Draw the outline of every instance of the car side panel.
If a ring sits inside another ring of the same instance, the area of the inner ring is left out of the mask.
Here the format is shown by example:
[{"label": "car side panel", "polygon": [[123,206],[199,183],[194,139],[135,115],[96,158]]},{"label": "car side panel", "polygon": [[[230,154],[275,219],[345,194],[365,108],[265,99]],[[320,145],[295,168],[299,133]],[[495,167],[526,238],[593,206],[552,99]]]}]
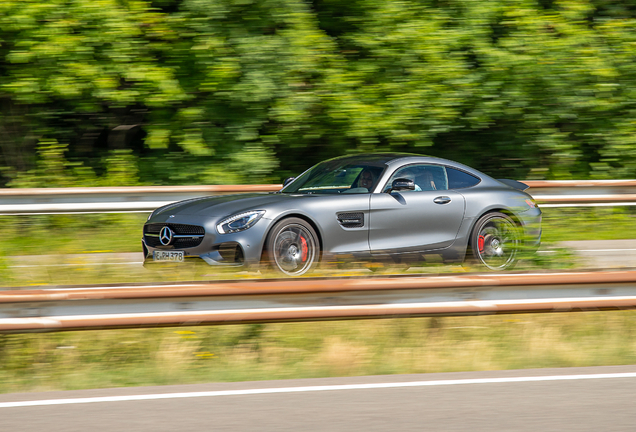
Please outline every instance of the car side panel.
[{"label": "car side panel", "polygon": [[[276,216],[274,222],[293,215],[299,215],[311,221],[316,227],[322,240],[323,252],[328,254],[351,253],[368,253],[369,249],[368,236],[369,206],[370,194],[336,194],[332,195],[306,195],[296,200],[287,202],[285,207],[281,206],[274,209]],[[350,228],[344,227],[338,220],[338,213],[361,213],[364,220],[363,226]]]},{"label": "car side panel", "polygon": [[[447,248],[454,242],[463,220],[464,212],[464,196],[454,191],[443,190],[441,191],[409,191],[373,194],[371,200],[371,220],[369,238],[370,246],[372,253],[413,252]],[[448,198],[449,202],[442,204],[435,203],[435,198]]]}]

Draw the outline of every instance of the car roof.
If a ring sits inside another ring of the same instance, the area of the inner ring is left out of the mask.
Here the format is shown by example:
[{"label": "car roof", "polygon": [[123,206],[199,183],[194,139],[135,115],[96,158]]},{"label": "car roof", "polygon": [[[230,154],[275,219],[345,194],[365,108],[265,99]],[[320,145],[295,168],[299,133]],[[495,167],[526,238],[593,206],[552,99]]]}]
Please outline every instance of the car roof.
[{"label": "car roof", "polygon": [[483,181],[487,179],[492,180],[492,178],[479,170],[458,162],[442,158],[431,156],[411,153],[397,152],[388,152],[384,153],[372,153],[348,155],[329,159],[329,161],[360,163],[374,165],[385,165],[389,167],[393,167],[397,165],[421,163],[428,163],[445,165],[460,169],[479,177]]},{"label": "car roof", "polygon": [[462,164],[449,160],[431,156],[411,153],[393,152],[388,152],[384,153],[374,153],[358,154],[342,156],[330,159],[329,161],[336,161],[366,163],[384,164],[389,165],[399,162],[410,162],[437,163],[457,165],[461,166]]}]

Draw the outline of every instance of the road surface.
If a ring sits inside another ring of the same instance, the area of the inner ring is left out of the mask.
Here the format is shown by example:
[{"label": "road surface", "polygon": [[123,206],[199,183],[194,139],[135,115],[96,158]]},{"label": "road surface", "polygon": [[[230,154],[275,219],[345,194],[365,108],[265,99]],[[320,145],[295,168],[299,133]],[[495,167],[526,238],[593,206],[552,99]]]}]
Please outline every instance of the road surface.
[{"label": "road surface", "polygon": [[440,431],[472,432],[479,431],[551,431],[604,431],[636,431],[636,365],[606,367],[549,369],[361,377],[230,383],[0,395],[0,430],[27,432],[74,432],[137,431],[141,432],[180,431],[273,431]]}]

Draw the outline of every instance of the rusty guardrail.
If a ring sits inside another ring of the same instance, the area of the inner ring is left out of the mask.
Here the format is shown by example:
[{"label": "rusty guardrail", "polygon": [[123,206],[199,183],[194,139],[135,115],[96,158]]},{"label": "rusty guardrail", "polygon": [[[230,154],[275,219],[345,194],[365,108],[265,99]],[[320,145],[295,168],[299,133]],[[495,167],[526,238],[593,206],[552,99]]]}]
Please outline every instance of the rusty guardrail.
[{"label": "rusty guardrail", "polygon": [[221,195],[238,193],[261,192],[267,192],[279,190],[282,185],[219,185],[111,187],[51,188],[20,188],[0,189],[0,215],[57,214],[82,213],[106,213],[149,212],[161,206],[177,201],[208,195]]},{"label": "rusty guardrail", "polygon": [[588,180],[584,181],[574,180],[552,181],[538,181],[528,180],[523,182],[530,186],[528,192],[544,207],[594,206],[636,205],[636,180]]},{"label": "rusty guardrail", "polygon": [[[138,212],[149,212],[161,206],[177,201],[202,196],[254,192],[270,192],[280,190],[281,184],[266,184],[264,185],[214,185],[190,186],[121,187],[5,189],[0,189],[0,215],[53,214],[79,213]],[[636,205],[636,180],[619,180],[573,181],[524,181],[531,187],[528,191],[536,198],[540,205],[547,207],[629,205]]]},{"label": "rusty guardrail", "polygon": [[636,307],[636,271],[600,271],[544,274],[475,274],[387,278],[383,277],[339,279],[323,278],[200,283],[108,285],[26,288],[0,291],[0,332],[9,333],[165,326],[185,326],[263,322],[274,322],[428,316],[471,315],[530,312],[560,312],[589,310],[630,309]]}]

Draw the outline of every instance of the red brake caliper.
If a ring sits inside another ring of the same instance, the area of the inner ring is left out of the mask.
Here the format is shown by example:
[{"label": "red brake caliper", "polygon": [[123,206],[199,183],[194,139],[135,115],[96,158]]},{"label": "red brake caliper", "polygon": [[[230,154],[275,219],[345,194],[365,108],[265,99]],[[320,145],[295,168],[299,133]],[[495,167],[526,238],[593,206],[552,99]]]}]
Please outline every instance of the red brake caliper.
[{"label": "red brake caliper", "polygon": [[308,253],[308,249],[307,242],[304,237],[301,237],[301,258],[304,263],[307,259]]},{"label": "red brake caliper", "polygon": [[480,253],[484,251],[485,241],[485,240],[484,236],[480,235],[478,241],[478,248]]}]

